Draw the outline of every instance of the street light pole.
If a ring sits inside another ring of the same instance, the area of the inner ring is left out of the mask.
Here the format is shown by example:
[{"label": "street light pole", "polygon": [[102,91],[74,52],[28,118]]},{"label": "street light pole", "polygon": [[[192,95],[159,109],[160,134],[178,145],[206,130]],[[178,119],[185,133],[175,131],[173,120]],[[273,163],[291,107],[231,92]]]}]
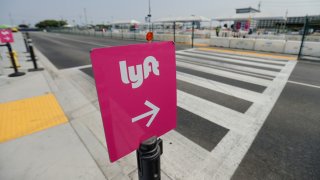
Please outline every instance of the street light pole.
[{"label": "street light pole", "polygon": [[148,19],[148,28],[150,32],[151,30],[150,24],[151,22],[151,5],[150,0],[148,0],[149,4],[149,14],[147,15]]},{"label": "street light pole", "polygon": [[86,26],[88,25],[87,18],[86,8],[84,8],[84,15]]}]

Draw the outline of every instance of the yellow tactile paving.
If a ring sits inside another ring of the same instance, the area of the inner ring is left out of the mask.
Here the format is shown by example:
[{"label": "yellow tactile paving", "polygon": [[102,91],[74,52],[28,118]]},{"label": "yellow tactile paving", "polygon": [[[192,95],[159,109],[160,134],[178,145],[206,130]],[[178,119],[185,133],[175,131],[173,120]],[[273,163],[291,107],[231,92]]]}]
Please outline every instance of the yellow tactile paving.
[{"label": "yellow tactile paving", "polygon": [[250,55],[260,57],[268,57],[280,59],[287,60],[297,60],[297,58],[293,56],[279,55],[275,55],[262,53],[246,51],[241,51],[229,49],[210,48],[199,48],[200,50],[211,51],[219,52],[224,53],[229,53],[243,55]]},{"label": "yellow tactile paving", "polygon": [[9,140],[30,134],[63,123],[67,122],[68,120],[53,94],[50,93],[45,95],[9,102],[4,103],[0,103],[0,142],[4,142]]}]

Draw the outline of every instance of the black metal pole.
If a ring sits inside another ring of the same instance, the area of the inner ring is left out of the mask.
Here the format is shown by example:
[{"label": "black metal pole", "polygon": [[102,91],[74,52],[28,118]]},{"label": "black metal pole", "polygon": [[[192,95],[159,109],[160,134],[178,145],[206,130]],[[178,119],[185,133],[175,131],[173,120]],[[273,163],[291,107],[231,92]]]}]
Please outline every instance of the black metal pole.
[{"label": "black metal pole", "polygon": [[30,39],[30,36],[28,32],[26,32],[26,39]]},{"label": "black metal pole", "polygon": [[194,46],[194,26],[195,22],[193,20],[192,23],[192,38],[191,36],[192,42],[192,49]]},{"label": "black metal pole", "polygon": [[303,29],[303,33],[302,37],[299,51],[297,59],[300,60],[301,58],[303,46],[306,33],[307,33],[308,20],[308,16],[306,16],[305,19],[304,28]]},{"label": "black metal pole", "polygon": [[30,53],[30,56],[34,66],[34,68],[32,69],[27,70],[30,72],[35,71],[41,71],[44,69],[42,68],[38,68],[37,61],[36,63],[36,58],[34,53],[32,41],[30,38],[28,41]]},{"label": "black metal pole", "polygon": [[121,25],[122,37],[122,39],[124,39],[123,30],[123,26]]},{"label": "black metal pole", "polygon": [[176,22],[173,22],[173,29],[174,41],[175,43],[175,36],[176,32],[174,31],[176,31],[175,26],[176,26]]},{"label": "black metal pole", "polygon": [[19,73],[18,68],[14,59],[14,57],[11,45],[10,43],[6,43],[6,45],[8,49],[11,61],[12,64],[14,69],[14,73],[7,75],[10,77],[15,77],[25,75],[25,74],[24,72],[20,72]]},{"label": "black metal pole", "polygon": [[25,48],[26,46],[26,52],[29,53],[30,52],[29,49],[28,45],[27,40],[28,39],[24,38]]},{"label": "black metal pole", "polygon": [[149,139],[140,144],[140,148],[136,151],[137,153],[138,172],[139,180],[160,180],[161,178],[160,157],[163,151],[162,139],[157,139],[157,137],[153,137]]}]

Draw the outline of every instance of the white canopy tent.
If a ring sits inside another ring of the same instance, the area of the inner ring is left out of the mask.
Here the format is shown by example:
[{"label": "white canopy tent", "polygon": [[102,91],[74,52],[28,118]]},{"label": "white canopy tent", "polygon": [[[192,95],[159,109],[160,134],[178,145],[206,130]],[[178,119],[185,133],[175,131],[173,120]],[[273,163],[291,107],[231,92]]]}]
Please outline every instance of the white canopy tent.
[{"label": "white canopy tent", "polygon": [[140,24],[140,22],[135,20],[121,20],[119,21],[115,21],[108,24],[113,25],[126,25],[131,24],[129,25],[136,24]]},{"label": "white canopy tent", "polygon": [[191,36],[192,43],[192,47],[193,49],[194,33],[194,26],[195,22],[210,22],[210,19],[203,16],[193,15],[189,16],[185,16],[175,17],[171,17],[161,18],[154,21],[152,22],[155,23],[173,23],[173,28],[174,40],[175,42],[175,36],[176,32],[175,28],[176,22],[192,22],[192,38]]},{"label": "white canopy tent", "polygon": [[159,22],[163,23],[168,22],[166,23],[173,22],[196,22],[194,21],[203,22],[209,22],[210,20],[210,19],[203,16],[197,16],[193,15],[195,16],[175,17],[171,17],[161,18],[155,21],[152,21],[156,23]]},{"label": "white canopy tent", "polygon": [[[141,23],[138,21],[133,19],[131,20],[122,20],[114,21],[107,24],[110,25],[117,31],[117,29],[116,27],[120,28],[120,30],[118,29],[120,31],[123,33],[124,30],[130,29],[131,26],[139,25]],[[134,31],[136,28],[137,27],[134,27]]]}]

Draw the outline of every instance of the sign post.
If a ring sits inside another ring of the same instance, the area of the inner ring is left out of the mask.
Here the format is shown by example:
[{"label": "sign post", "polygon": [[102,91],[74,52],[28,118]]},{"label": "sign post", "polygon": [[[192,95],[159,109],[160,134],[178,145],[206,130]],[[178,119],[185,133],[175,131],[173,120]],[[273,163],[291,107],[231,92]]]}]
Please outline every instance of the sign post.
[{"label": "sign post", "polygon": [[12,65],[14,69],[14,73],[7,75],[10,77],[15,77],[25,75],[25,73],[23,72],[19,72],[18,69],[16,62],[14,58],[14,54],[10,43],[13,43],[14,41],[13,36],[11,30],[7,29],[4,29],[0,30],[0,42],[5,43],[6,43],[10,57]]},{"label": "sign post", "polygon": [[[113,162],[137,149],[137,154],[139,173],[139,178],[142,180],[153,178],[154,179],[160,179],[160,156],[162,153],[162,140],[157,138],[176,127],[176,106],[177,102],[176,87],[176,75],[175,48],[173,42],[156,42],[106,48],[93,49],[91,52],[91,59],[103,123],[107,142],[110,161]],[[149,164],[153,164],[152,168]]]},{"label": "sign post", "polygon": [[162,149],[163,144],[161,139],[157,139],[157,137],[152,137],[147,140],[141,143],[140,147],[139,148],[136,152],[137,155],[138,173],[139,180],[160,180],[161,178],[160,157],[163,152],[163,147]]}]

